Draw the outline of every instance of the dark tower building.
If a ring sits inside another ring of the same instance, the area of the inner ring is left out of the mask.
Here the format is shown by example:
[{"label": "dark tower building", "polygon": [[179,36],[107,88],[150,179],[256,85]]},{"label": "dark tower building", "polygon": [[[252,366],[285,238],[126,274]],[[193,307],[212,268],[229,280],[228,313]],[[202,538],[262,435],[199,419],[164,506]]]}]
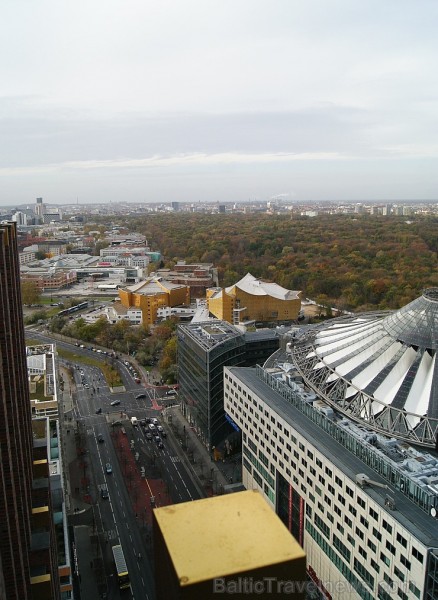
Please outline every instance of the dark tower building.
[{"label": "dark tower building", "polygon": [[[36,479],[34,473],[33,440],[23,323],[16,227],[15,223],[0,223],[0,562],[0,598],[27,600],[35,597],[58,598],[59,583],[55,557],[45,558],[45,593],[41,595],[42,588],[33,579],[33,566],[41,562],[41,548],[36,548],[36,537],[41,540],[42,533],[47,539],[51,538],[51,525],[49,520],[44,528],[33,521],[32,509],[43,504],[35,501],[34,483]],[[43,571],[38,564],[38,576]]]}]

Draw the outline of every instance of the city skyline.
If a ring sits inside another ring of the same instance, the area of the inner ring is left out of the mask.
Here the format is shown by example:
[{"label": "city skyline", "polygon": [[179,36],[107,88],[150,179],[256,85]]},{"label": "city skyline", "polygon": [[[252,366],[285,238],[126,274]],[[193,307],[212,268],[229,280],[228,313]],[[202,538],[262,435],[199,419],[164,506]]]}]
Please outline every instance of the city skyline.
[{"label": "city skyline", "polygon": [[282,0],[272,4],[261,0],[205,3],[195,0],[184,2],[132,2],[128,7],[115,1],[55,6],[48,0],[29,7],[7,0],[0,29],[2,92],[0,96],[0,206],[31,203],[40,195],[49,204],[120,202],[236,202],[282,198],[288,201],[435,199],[438,182],[434,67],[438,53],[434,27],[438,10],[435,3],[425,0],[419,6],[406,2],[367,3],[317,0],[304,4]]}]

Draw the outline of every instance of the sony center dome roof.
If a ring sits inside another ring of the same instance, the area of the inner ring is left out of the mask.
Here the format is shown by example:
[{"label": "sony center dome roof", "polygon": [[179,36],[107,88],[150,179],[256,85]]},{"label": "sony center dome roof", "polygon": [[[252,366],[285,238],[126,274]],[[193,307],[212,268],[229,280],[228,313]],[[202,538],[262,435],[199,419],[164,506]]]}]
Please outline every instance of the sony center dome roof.
[{"label": "sony center dome roof", "polygon": [[312,329],[290,348],[293,360],[307,385],[328,403],[354,420],[361,421],[377,431],[417,444],[435,447],[438,431],[438,369],[437,358],[438,332],[438,287],[424,290],[422,296],[397,311],[364,313],[333,319]]}]

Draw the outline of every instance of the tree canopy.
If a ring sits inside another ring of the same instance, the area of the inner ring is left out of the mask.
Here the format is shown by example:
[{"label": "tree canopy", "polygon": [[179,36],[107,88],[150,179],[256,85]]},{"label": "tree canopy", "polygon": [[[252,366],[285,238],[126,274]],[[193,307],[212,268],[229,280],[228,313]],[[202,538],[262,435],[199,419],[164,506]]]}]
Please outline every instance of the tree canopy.
[{"label": "tree canopy", "polygon": [[131,219],[130,228],[147,236],[149,245],[163,254],[165,267],[172,267],[178,260],[213,263],[218,269],[220,286],[229,286],[249,272],[256,276],[278,283],[288,289],[300,291],[306,296],[314,299],[319,296],[327,297],[328,301],[349,310],[377,308],[397,308],[416,298],[425,287],[438,286],[437,254],[438,250],[438,219],[434,217],[387,217],[372,215],[323,215],[316,217],[256,214],[210,215],[187,213],[159,214]]}]

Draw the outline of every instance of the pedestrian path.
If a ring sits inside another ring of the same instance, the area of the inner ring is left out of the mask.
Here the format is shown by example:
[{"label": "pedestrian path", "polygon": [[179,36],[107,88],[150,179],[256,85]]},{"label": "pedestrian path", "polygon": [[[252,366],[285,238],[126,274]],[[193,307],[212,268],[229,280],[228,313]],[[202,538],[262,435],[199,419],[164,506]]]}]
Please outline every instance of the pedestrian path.
[{"label": "pedestrian path", "polygon": [[241,481],[241,454],[239,453],[224,461],[214,460],[213,452],[210,454],[208,450],[197,434],[195,430],[186,419],[178,406],[167,407],[163,412],[163,417],[167,423],[171,426],[175,436],[179,439],[179,453],[184,457],[186,465],[188,462],[192,470],[197,477],[201,479],[205,493],[208,496],[224,493],[229,485]]}]

